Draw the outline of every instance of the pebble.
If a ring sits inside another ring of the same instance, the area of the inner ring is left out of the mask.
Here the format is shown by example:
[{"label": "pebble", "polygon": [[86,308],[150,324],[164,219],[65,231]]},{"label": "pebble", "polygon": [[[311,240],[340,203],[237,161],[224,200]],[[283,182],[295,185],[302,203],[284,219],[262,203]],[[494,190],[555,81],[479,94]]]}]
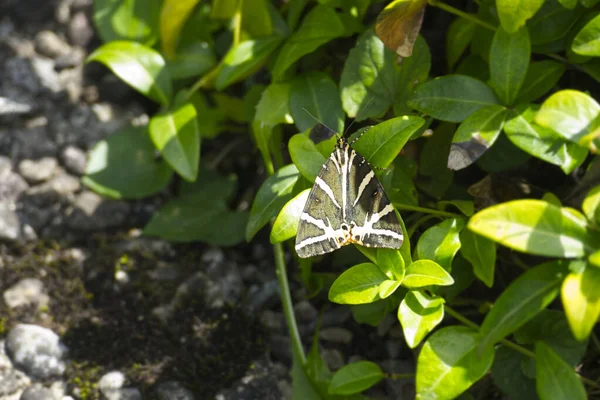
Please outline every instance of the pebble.
[{"label": "pebble", "polygon": [[215,397],[215,400],[237,400],[250,399],[273,400],[281,400],[282,396],[280,391],[278,382],[280,378],[278,372],[271,363],[260,360],[252,362],[252,367],[246,371],[246,375],[233,384],[230,388],[219,391]]},{"label": "pebble", "polygon": [[17,199],[29,186],[25,180],[18,174],[12,171],[12,161],[7,157],[0,156],[0,205],[4,201],[11,202]]},{"label": "pebble", "polygon": [[19,324],[12,329],[9,333],[6,340],[6,345],[7,353],[13,363],[25,371],[28,375],[43,379],[60,376],[64,373],[65,369],[64,357],[66,356],[67,348],[61,342],[59,337],[52,331],[37,325]]},{"label": "pebble", "polygon": [[320,354],[323,359],[328,366],[330,370],[335,371],[342,367],[344,364],[344,359],[343,355],[340,350],[336,349],[332,349],[322,348],[320,350]]},{"label": "pebble", "polygon": [[92,231],[118,227],[123,224],[129,212],[130,208],[129,203],[122,201],[106,199],[95,193],[90,191],[84,191],[78,195],[74,201],[72,213],[68,217],[67,224],[70,228],[82,231]]},{"label": "pebble", "polygon": [[344,328],[336,327],[331,327],[329,328],[324,328],[320,330],[319,335],[320,339],[330,342],[335,343],[347,344],[352,341],[353,335],[350,331]]},{"label": "pebble", "polygon": [[94,35],[93,29],[88,18],[84,12],[76,12],[72,17],[68,26],[68,33],[69,39],[73,44],[78,45],[82,47],[86,47],[90,42]]},{"label": "pebble", "polygon": [[156,389],[156,393],[159,400],[195,400],[194,394],[180,383],[176,381],[168,381],[158,385]]},{"label": "pebble", "polygon": [[54,93],[57,93],[62,90],[59,80],[58,72],[54,68],[54,62],[53,60],[40,57],[32,57],[31,62],[32,68],[40,83],[42,87],[49,90]]},{"label": "pebble", "polygon": [[270,310],[264,310],[261,315],[261,321],[266,328],[270,331],[281,333],[284,333],[285,327],[285,318],[283,313]]},{"label": "pebble", "polygon": [[6,305],[10,308],[14,308],[27,305],[35,304],[40,308],[48,306],[49,299],[48,295],[44,293],[44,285],[41,280],[34,278],[26,278],[21,280],[3,292],[3,298]]},{"label": "pebble", "polygon": [[46,181],[54,174],[58,165],[56,158],[50,157],[44,157],[38,160],[23,159],[18,165],[18,169],[21,176],[31,183],[38,183]]},{"label": "pebble", "polygon": [[53,393],[51,389],[44,387],[39,384],[31,386],[24,390],[19,400],[51,400],[56,398]]},{"label": "pebble", "polygon": [[306,300],[302,300],[294,305],[294,310],[295,314],[299,321],[306,322],[313,322],[318,316],[318,312],[316,308],[310,302]]},{"label": "pebble", "polygon": [[33,111],[33,107],[31,104],[26,103],[9,98],[0,96],[0,116],[12,115],[27,114]]},{"label": "pebble", "polygon": [[35,38],[35,48],[38,53],[44,56],[51,58],[56,58],[60,56],[68,54],[71,50],[70,46],[66,42],[53,32],[48,30],[45,30],[38,32]]},{"label": "pebble", "polygon": [[0,239],[2,239],[10,241],[14,241],[18,239],[20,234],[20,222],[19,218],[17,214],[8,204],[4,203],[0,203]]},{"label": "pebble", "polygon": [[61,151],[60,156],[61,161],[68,171],[78,176],[84,175],[86,167],[87,162],[87,158],[85,152],[79,148],[72,145],[68,145]]}]

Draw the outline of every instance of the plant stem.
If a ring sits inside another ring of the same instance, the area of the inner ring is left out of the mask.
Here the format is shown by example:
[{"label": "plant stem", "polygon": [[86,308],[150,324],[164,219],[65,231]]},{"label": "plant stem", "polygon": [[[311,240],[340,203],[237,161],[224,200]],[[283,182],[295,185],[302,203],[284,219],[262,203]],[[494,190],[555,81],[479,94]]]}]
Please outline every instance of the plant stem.
[{"label": "plant stem", "polygon": [[410,379],[415,378],[416,375],[413,373],[389,373],[385,375],[387,375],[387,378],[392,379],[405,379],[409,378]]},{"label": "plant stem", "polygon": [[282,305],[286,321],[292,344],[292,349],[301,365],[306,364],[306,357],[295,318],[288,280],[286,267],[284,259],[284,253],[282,243],[273,244],[275,257],[276,273],[278,280]]},{"label": "plant stem", "polygon": [[467,13],[451,6],[438,0],[429,0],[428,4],[442,9],[450,13],[458,16],[462,18],[473,22],[487,29],[494,31],[496,30],[496,27],[482,20],[473,14]]},{"label": "plant stem", "polygon": [[461,217],[460,215],[444,211],[421,207],[417,206],[413,206],[400,203],[393,203],[397,210],[402,210],[420,212],[427,214],[429,214],[441,216],[448,217],[452,218]]},{"label": "plant stem", "polygon": [[448,306],[444,304],[444,309],[446,313],[447,313],[465,325],[474,329],[479,330],[479,326],[462,315]]}]

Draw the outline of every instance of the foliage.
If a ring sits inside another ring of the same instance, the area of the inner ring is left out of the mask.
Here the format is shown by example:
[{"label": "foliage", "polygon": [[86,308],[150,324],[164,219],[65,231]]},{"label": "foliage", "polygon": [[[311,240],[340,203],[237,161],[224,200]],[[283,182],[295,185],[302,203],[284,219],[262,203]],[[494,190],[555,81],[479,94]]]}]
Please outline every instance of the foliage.
[{"label": "foliage", "polygon": [[[99,142],[92,151],[84,183],[105,196],[128,199],[146,197],[165,190],[174,176],[178,176],[177,194],[154,216],[143,232],[176,241],[199,241],[229,246],[253,238],[268,225],[282,291],[288,290],[282,243],[294,238],[307,195],[336,138],[317,138],[311,128],[319,121],[341,133],[349,116],[363,134],[352,145],[374,168],[395,208],[402,212],[404,239],[401,249],[358,248],[364,257],[353,261],[333,279],[312,271],[312,260],[299,260],[302,282],[312,294],[325,289],[331,302],[349,305],[357,322],[376,325],[390,313],[396,315],[410,349],[422,345],[417,360],[415,382],[418,399],[452,399],[469,390],[484,390],[480,398],[500,397],[499,392],[516,399],[583,399],[600,385],[581,376],[589,373],[586,348],[600,314],[600,158],[600,106],[596,98],[600,72],[600,17],[595,0],[504,0],[471,2],[462,11],[438,0],[352,1],[323,0],[278,2],[239,0],[95,0],[95,21],[104,43],[88,59],[105,64],[126,83],[161,107],[146,126],[128,129]],[[319,355],[317,338],[306,357],[294,322],[290,295],[281,294],[294,349],[293,398],[311,399],[364,398],[360,393],[385,378],[396,379],[370,360],[349,364],[332,374]],[[254,144],[268,175],[254,191],[250,209],[231,206],[236,194],[236,176],[216,173],[204,159],[206,145],[213,149],[241,131]],[[447,32],[445,43],[429,39],[430,29]],[[449,25],[430,28],[427,21],[445,21],[452,15]],[[471,386],[491,376],[496,385]],[[474,315],[472,322],[455,309],[459,306]]]}]

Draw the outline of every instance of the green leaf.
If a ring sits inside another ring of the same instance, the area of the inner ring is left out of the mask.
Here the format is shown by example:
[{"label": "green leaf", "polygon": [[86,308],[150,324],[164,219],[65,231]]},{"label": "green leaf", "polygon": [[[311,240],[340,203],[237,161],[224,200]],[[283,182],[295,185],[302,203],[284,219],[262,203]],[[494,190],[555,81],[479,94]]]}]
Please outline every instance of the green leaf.
[{"label": "green leaf", "polygon": [[363,134],[352,146],[361,155],[371,164],[376,167],[383,168],[388,167],[397,156],[409,139],[425,122],[422,118],[414,116],[404,116],[387,120],[373,127]]},{"label": "green leaf", "polygon": [[212,0],[212,10],[211,14],[212,18],[219,19],[228,19],[233,18],[238,8],[239,0]]},{"label": "green leaf", "polygon": [[354,118],[358,121],[374,117],[381,117],[394,102],[396,95],[396,77],[397,73],[396,60],[397,55],[392,51],[386,48],[383,43],[375,34],[373,30],[369,29],[360,36],[354,48],[350,50],[345,62],[340,81],[340,95],[344,109],[350,118]]},{"label": "green leaf", "polygon": [[297,181],[299,176],[298,169],[292,164],[283,167],[267,178],[257,193],[254,199],[250,214],[250,218],[246,227],[246,240],[250,241],[254,235],[274,217],[278,215],[283,206],[291,199],[293,188]]},{"label": "green leaf", "polygon": [[371,303],[375,301],[379,298],[379,285],[388,279],[386,275],[374,264],[370,263],[363,263],[354,266],[342,273],[334,282],[329,291],[329,300],[336,303],[343,304],[360,304]]},{"label": "green leaf", "polygon": [[96,0],[93,2],[94,8],[94,20],[100,36],[105,43],[120,40],[130,40],[143,43],[149,46],[156,42],[159,34],[159,22],[162,0],[156,0],[140,1],[138,0]]},{"label": "green leaf", "polygon": [[164,157],[167,162],[180,176],[189,181],[195,181],[197,177],[199,164],[200,152],[200,135],[196,117],[196,111],[194,107],[190,102],[177,106],[172,110],[157,114],[150,120],[149,129],[150,135],[154,144]]},{"label": "green leaf", "polygon": [[385,377],[385,375],[378,365],[369,361],[361,361],[346,365],[341,368],[333,375],[327,392],[331,395],[349,395],[363,391],[374,385]]},{"label": "green leaf", "polygon": [[377,251],[377,259],[376,259],[378,267],[382,270],[389,279],[394,280],[402,281],[404,277],[405,273],[405,263],[399,250],[394,249],[382,248],[378,248]]},{"label": "green leaf", "polygon": [[317,149],[313,142],[308,137],[303,134],[295,134],[290,140],[288,144],[291,159],[294,163],[302,175],[312,183],[316,178],[326,160],[326,159]]},{"label": "green leaf", "polygon": [[181,187],[180,196],[169,201],[154,214],[151,220],[145,227],[143,233],[148,236],[157,236],[173,242],[192,242],[199,241],[221,246],[230,246],[241,242],[244,237],[243,232],[239,227],[245,225],[248,219],[248,212],[233,212],[228,210],[226,202],[233,192],[236,184],[235,177],[225,178],[207,170],[203,170],[199,175],[197,181],[193,183],[184,182]]},{"label": "green leaf", "polygon": [[517,351],[500,344],[496,349],[496,353],[491,373],[494,383],[507,395],[513,400],[529,400],[537,398],[535,384],[535,380],[526,375],[523,371],[523,365],[529,362],[530,358]]},{"label": "green leaf", "polygon": [[598,15],[590,20],[577,34],[573,40],[571,47],[574,52],[581,55],[594,56],[600,56],[600,15]]},{"label": "green leaf", "polygon": [[582,208],[583,211],[589,221],[596,224],[598,226],[600,226],[600,186],[596,186],[590,190],[583,201]]},{"label": "green leaf", "polygon": [[457,127],[453,124],[447,123],[442,123],[437,126],[433,135],[428,138],[420,153],[419,164],[419,177],[417,177],[416,183],[420,189],[430,196],[438,199],[442,198],[453,182],[454,171],[447,168],[447,162],[453,136]]},{"label": "green leaf", "polygon": [[97,61],[102,63],[112,70],[115,74],[131,87],[153,100],[163,105],[168,105],[172,95],[171,79],[168,73],[165,62],[161,55],[151,48],[135,42],[117,41],[113,41],[102,46],[97,49],[87,58],[87,62],[93,61]]},{"label": "green leaf", "polygon": [[167,61],[168,70],[173,79],[184,79],[192,77],[200,76],[207,72],[216,65],[216,57],[210,46],[205,42],[198,41],[179,46],[173,58]]},{"label": "green leaf", "polygon": [[588,262],[592,265],[598,267],[600,267],[600,250],[597,250],[588,257]]},{"label": "green leaf", "polygon": [[375,28],[378,36],[386,46],[388,48],[394,51],[401,57],[410,57],[412,53],[414,43],[421,28],[427,0],[396,0],[389,3],[378,15]]},{"label": "green leaf", "polygon": [[499,18],[503,28],[509,33],[513,33],[520,29],[525,23],[529,19],[538,11],[543,4],[545,0],[496,0],[496,4]]},{"label": "green leaf", "polygon": [[444,299],[441,297],[430,297],[420,291],[409,291],[403,300],[398,310],[397,317],[402,326],[406,343],[410,348],[414,348],[443,320],[444,314]]},{"label": "green leaf", "polygon": [[381,299],[384,299],[388,297],[394,293],[400,286],[402,282],[401,280],[387,280],[383,282],[382,282],[379,287],[379,295]]},{"label": "green leaf", "polygon": [[576,144],[566,141],[551,129],[540,126],[533,121],[539,108],[539,105],[519,105],[511,112],[509,117],[504,126],[504,131],[511,142],[523,151],[547,162],[559,166],[568,175],[581,165],[585,159],[588,153],[587,149]]},{"label": "green leaf", "polygon": [[304,131],[313,127],[316,123],[315,118],[324,125],[336,132],[344,132],[344,113],[342,109],[338,88],[333,80],[327,74],[320,72],[310,72],[299,76],[292,81],[289,103],[292,116],[298,129]]},{"label": "green leaf", "polygon": [[180,33],[186,21],[200,0],[165,0],[162,6],[160,14],[160,21],[161,43],[163,51],[167,57],[167,58],[172,59],[175,55]]},{"label": "green leaf", "polygon": [[302,364],[295,352],[292,352],[292,367],[291,371],[292,385],[292,397],[295,399],[318,400],[322,400],[322,398],[317,390],[313,385],[310,378],[308,377]]},{"label": "green leaf", "polygon": [[353,305],[349,306],[355,321],[362,324],[367,324],[375,327],[388,315],[400,305],[401,298],[398,294],[405,290],[401,288],[385,299],[378,300],[372,303],[368,303],[357,305]]},{"label": "green leaf", "polygon": [[215,82],[215,86],[217,90],[222,90],[234,83],[242,80],[255,73],[266,63],[268,56],[278,48],[283,39],[281,36],[266,37],[243,41],[231,48],[225,56]]},{"label": "green leaf", "polygon": [[583,341],[588,338],[600,316],[600,294],[597,289],[600,287],[600,269],[592,265],[587,265],[583,271],[577,273],[573,272],[566,277],[562,285],[561,293],[563,306],[572,332],[577,340]]},{"label": "green leaf", "polygon": [[568,263],[562,260],[541,264],[529,270],[520,276],[507,287],[496,301],[493,307],[486,316],[481,326],[480,330],[483,337],[480,344],[480,349],[483,350],[493,345],[515,331],[549,305],[557,296],[561,282],[567,271]]},{"label": "green leaf", "polygon": [[581,6],[571,10],[565,9],[557,0],[546,0],[538,12],[527,24],[532,45],[536,46],[536,50],[545,50],[540,48],[547,45],[558,44],[558,52],[564,51],[568,43],[567,36],[573,37],[571,30],[578,21],[581,16]]},{"label": "green leaf", "polygon": [[313,52],[319,47],[332,40],[343,35],[345,31],[344,26],[335,12],[332,8],[325,6],[318,5],[309,12],[304,19],[298,30],[287,39],[282,48],[277,58],[272,71],[273,79],[277,80],[281,79],[285,71],[299,59],[305,55]]},{"label": "green leaf", "polygon": [[493,287],[496,258],[496,243],[465,228],[460,235],[460,240],[461,246],[460,250],[463,257],[469,261],[473,267],[473,271],[476,277],[489,287]]},{"label": "green leaf", "polygon": [[464,120],[459,126],[453,138],[448,159],[448,168],[457,170],[465,168],[477,160],[486,151],[491,147],[499,136],[503,126],[508,110],[502,106],[496,105],[490,105],[476,111]]},{"label": "green leaf", "polygon": [[570,366],[547,345],[541,341],[536,343],[535,349],[536,361],[536,382],[537,392],[542,400],[556,399],[575,400],[583,400],[587,399],[587,394],[579,376],[575,373],[574,369]]},{"label": "green leaf", "polygon": [[582,257],[586,251],[591,251],[593,244],[589,244],[591,236],[586,227],[586,222],[583,216],[578,215],[571,209],[561,208],[543,201],[530,199],[511,201],[490,207],[479,212],[470,219],[468,227],[473,231],[512,249],[532,254],[542,255],[550,257],[563,257],[567,258]]},{"label": "green leaf", "polygon": [[452,22],[446,36],[446,56],[448,69],[452,69],[466,49],[473,37],[476,25],[473,21],[458,17]]},{"label": "green leaf", "polygon": [[117,199],[134,199],[147,197],[165,188],[171,179],[172,171],[168,164],[161,160],[156,160],[154,155],[155,149],[148,135],[147,127],[131,127],[111,135],[97,143],[92,149],[89,154],[85,175],[82,179],[82,183],[100,194]]},{"label": "green leaf", "polygon": [[452,285],[454,281],[449,273],[436,262],[429,260],[417,260],[407,267],[405,276],[402,282],[403,286],[412,289],[424,287],[432,285],[445,286]]},{"label": "green leaf", "polygon": [[451,271],[452,260],[461,246],[459,235],[464,226],[464,222],[462,219],[450,218],[428,229],[422,234],[417,244],[416,253],[419,260],[429,259],[434,261],[447,271]]},{"label": "green leaf", "polygon": [[492,85],[501,101],[506,105],[512,105],[520,90],[526,76],[531,54],[531,47],[527,28],[524,27],[512,33],[508,33],[499,26],[494,36],[490,53],[490,69]]},{"label": "green leaf", "polygon": [[268,6],[271,5],[265,0],[257,0],[247,1],[242,1],[241,14],[243,29],[249,33],[253,37],[258,37],[271,35],[273,32],[273,21],[272,21]]},{"label": "green leaf", "polygon": [[562,136],[571,141],[584,146],[590,145],[592,140],[597,140],[598,134],[598,123],[597,119],[600,113],[600,106],[593,98],[586,94],[575,90],[563,90],[554,94],[545,100],[535,118],[535,122],[542,126],[552,129]]},{"label": "green leaf", "polygon": [[565,66],[561,63],[550,60],[544,60],[530,63],[524,80],[519,93],[515,101],[516,104],[528,103],[538,99],[552,89],[558,82],[566,70]]},{"label": "green leaf", "polygon": [[[402,204],[418,206],[418,194],[413,180],[416,174],[416,162],[400,154],[392,164],[390,168],[381,174],[380,180],[387,194],[390,201],[394,204]],[[391,174],[391,179],[386,179],[387,174]]]},{"label": "green leaf", "polygon": [[271,243],[279,243],[294,237],[296,236],[300,216],[305,206],[311,189],[305,189],[285,204],[275,221],[271,230],[270,239]]},{"label": "green leaf", "polygon": [[451,122],[460,122],[479,109],[494,104],[499,104],[499,101],[491,88],[479,80],[463,75],[447,75],[419,85],[411,98],[408,102],[408,105],[417,110],[427,114],[439,120]]},{"label": "green leaf", "polygon": [[485,375],[492,365],[494,357],[494,350],[492,349],[481,354],[477,353],[477,348],[479,340],[479,334],[471,328],[460,326],[450,326],[441,329],[434,333],[425,343],[418,357],[417,363],[416,392],[418,399],[424,399],[449,400],[457,397]]},{"label": "green leaf", "polygon": [[400,66],[396,66],[396,70],[399,70],[396,75],[396,81],[395,94],[393,106],[394,116],[401,116],[411,113],[411,109],[407,104],[408,99],[412,96],[414,90],[420,83],[424,82],[428,79],[431,66],[431,56],[429,48],[426,41],[422,36],[418,36],[413,49],[412,56],[403,58]]},{"label": "green leaf", "polygon": [[464,215],[468,217],[472,216],[474,213],[474,204],[472,200],[446,200],[442,201],[437,201],[437,208],[440,210],[445,210],[449,207],[446,206],[453,206],[457,209]]}]

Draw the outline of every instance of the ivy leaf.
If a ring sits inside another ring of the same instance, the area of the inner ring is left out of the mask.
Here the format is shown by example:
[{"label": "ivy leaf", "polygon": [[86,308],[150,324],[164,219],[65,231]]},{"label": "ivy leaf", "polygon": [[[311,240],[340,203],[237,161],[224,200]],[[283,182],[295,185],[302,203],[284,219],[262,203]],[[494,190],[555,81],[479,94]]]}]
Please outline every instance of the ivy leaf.
[{"label": "ivy leaf", "polygon": [[386,376],[378,365],[369,361],[360,361],[354,363],[348,364],[339,369],[332,377],[328,390],[329,395],[349,395],[361,392],[376,384]]},{"label": "ivy leaf", "polygon": [[279,243],[296,236],[299,222],[301,214],[306,204],[311,189],[306,189],[287,202],[275,220],[271,231],[270,238],[271,243]]},{"label": "ivy leaf", "polygon": [[565,140],[551,129],[543,127],[535,123],[534,119],[539,108],[539,105],[519,105],[511,112],[504,126],[504,131],[509,140],[516,146],[527,153],[554,165],[558,165],[566,174],[570,174],[584,162],[588,152],[586,148]]},{"label": "ivy leaf", "polygon": [[496,246],[495,242],[473,232],[468,229],[464,229],[460,235],[460,240],[461,246],[460,251],[464,258],[471,263],[475,276],[483,282],[487,287],[493,287],[496,257]]},{"label": "ivy leaf", "polygon": [[[147,197],[165,188],[171,179],[173,171],[165,161],[155,159],[155,149],[149,137],[147,127],[132,127],[115,133],[100,141],[90,151],[85,173],[82,183],[98,193],[116,199],[134,199]],[[135,157],[130,156],[135,153]]]},{"label": "ivy leaf", "polygon": [[499,136],[503,126],[508,110],[502,106],[496,105],[490,105],[476,111],[464,120],[459,126],[453,138],[448,159],[448,169],[457,170],[465,168],[470,165],[482,156],[495,142]]},{"label": "ivy leaf", "polygon": [[135,42],[119,41],[113,41],[103,45],[97,49],[87,58],[87,62],[96,61],[103,63],[127,84],[142,94],[163,105],[168,105],[172,95],[171,79],[167,70],[165,61],[160,54],[151,48]]},{"label": "ivy leaf", "polygon": [[176,106],[171,110],[157,114],[150,119],[149,128],[150,135],[154,144],[164,157],[167,162],[180,176],[189,181],[195,181],[197,177],[199,164],[200,152],[200,144],[201,140],[194,106],[190,102]]},{"label": "ivy leaf", "polygon": [[482,353],[478,353],[477,349],[479,342],[479,333],[471,328],[460,326],[449,326],[436,331],[425,343],[418,357],[417,363],[416,386],[417,398],[424,399],[450,400],[456,398],[486,374],[492,366],[494,355],[494,349],[490,349]]},{"label": "ivy leaf", "polygon": [[561,282],[567,272],[568,263],[561,260],[539,265],[529,270],[520,276],[507,287],[496,301],[494,306],[486,316],[481,326],[480,330],[483,337],[479,346],[482,351],[503,339],[534,317],[550,304],[558,294]]},{"label": "ivy leaf", "polygon": [[304,55],[311,53],[319,47],[332,40],[343,35],[345,31],[344,26],[335,11],[330,7],[322,5],[318,5],[309,12],[304,19],[298,30],[287,39],[279,53],[272,71],[273,79],[276,81],[281,79],[285,71]]},{"label": "ivy leaf", "polygon": [[540,341],[535,344],[536,374],[536,385],[539,396],[543,399],[555,399],[584,400],[588,398],[584,387],[579,376],[575,372],[573,368],[569,365],[544,342]]},{"label": "ivy leaf", "polygon": [[377,35],[388,48],[396,52],[399,56],[406,57],[411,57],[414,44],[421,27],[427,3],[427,0],[394,0],[386,6],[382,12],[378,15],[375,28]]},{"label": "ivy leaf", "polygon": [[417,110],[442,121],[455,122],[460,122],[476,111],[482,108],[490,105],[499,104],[499,101],[491,88],[479,80],[463,75],[447,75],[419,85],[411,99],[408,100],[408,105]]},{"label": "ivy leaf", "polygon": [[296,125],[300,131],[304,131],[313,127],[316,123],[315,118],[323,124],[336,132],[344,132],[344,113],[342,109],[338,88],[333,80],[327,74],[319,72],[313,72],[301,75],[292,81],[290,96],[289,100],[291,113]]},{"label": "ivy leaf", "polygon": [[407,267],[405,276],[402,282],[403,286],[412,289],[420,288],[432,285],[445,286],[452,285],[454,281],[450,274],[438,264],[431,260],[417,260]]},{"label": "ivy leaf", "polygon": [[131,0],[98,0],[93,2],[94,8],[94,20],[100,36],[105,43],[121,40],[130,40],[145,44],[150,46],[156,42],[159,34],[159,23],[162,0],[149,0],[145,1]]},{"label": "ivy leaf", "polygon": [[571,331],[577,340],[583,341],[588,338],[600,316],[600,294],[597,289],[600,284],[600,268],[587,264],[583,271],[570,273],[563,282],[561,291],[562,301],[565,312]]},{"label": "ivy leaf", "polygon": [[410,348],[414,348],[443,320],[444,314],[444,299],[440,297],[430,297],[420,291],[409,291],[398,308],[398,319],[402,326],[406,343]]},{"label": "ivy leaf", "polygon": [[447,271],[451,271],[452,262],[456,253],[461,246],[459,235],[464,226],[463,219],[451,218],[431,227],[424,232],[419,239],[416,250],[418,260],[430,259],[434,261]]},{"label": "ivy leaf", "polygon": [[291,199],[293,189],[299,176],[297,168],[292,164],[283,167],[267,178],[255,196],[246,230],[246,240],[250,241],[254,235],[274,217],[278,215],[283,206]]},{"label": "ivy leaf", "polygon": [[533,17],[543,4],[545,0],[496,0],[496,3],[498,15],[503,28],[509,33],[513,33],[520,29],[529,18]]},{"label": "ivy leaf", "polygon": [[528,33],[527,28],[522,28],[510,34],[499,26],[494,36],[490,53],[490,69],[492,85],[503,104],[508,106],[512,105],[520,90],[526,76],[529,64],[531,52],[531,46]]},{"label": "ivy leaf", "polygon": [[541,200],[526,199],[512,201],[496,205],[485,209],[477,213],[470,219],[468,227],[473,231],[508,247],[523,252],[551,257],[562,257],[567,258],[582,257],[587,251],[591,252],[595,245],[595,239],[587,229],[585,218],[573,209],[561,208]]},{"label": "ivy leaf", "polygon": [[370,263],[364,263],[353,266],[341,274],[333,283],[329,291],[329,300],[335,303],[342,304],[363,304],[375,302],[379,297],[379,288],[380,284],[388,279],[386,275],[374,264]]}]

